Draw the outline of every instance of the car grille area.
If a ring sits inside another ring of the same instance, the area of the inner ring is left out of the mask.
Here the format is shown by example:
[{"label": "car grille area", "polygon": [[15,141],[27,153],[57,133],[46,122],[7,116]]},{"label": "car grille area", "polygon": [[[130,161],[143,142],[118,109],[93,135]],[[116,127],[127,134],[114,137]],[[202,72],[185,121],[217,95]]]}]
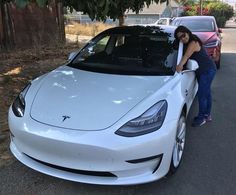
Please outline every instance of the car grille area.
[{"label": "car grille area", "polygon": [[76,174],[91,176],[108,177],[118,178],[117,177],[117,176],[109,172],[103,172],[89,171],[74,169],[67,168],[55,165],[41,161],[34,158],[24,153],[24,155],[25,155],[31,159],[46,166],[56,169],[63,171],[64,171]]},{"label": "car grille area", "polygon": [[[12,138],[10,145],[10,148],[15,157],[21,162],[27,166],[35,170],[48,175],[67,180],[83,183],[97,184],[104,185],[124,185],[135,184],[153,181],[158,179],[162,177],[166,174],[165,169],[163,172],[163,166],[161,166],[163,159],[164,154],[161,154],[152,156],[148,156],[141,158],[133,158],[122,161],[112,163],[104,161],[106,167],[102,167],[95,169],[85,169],[79,166],[64,166],[65,163],[59,164],[55,164],[54,161],[50,161],[44,160],[37,158],[38,155],[34,156],[24,151],[18,149],[14,141],[16,141],[16,138]],[[93,163],[97,163],[95,160]]]}]

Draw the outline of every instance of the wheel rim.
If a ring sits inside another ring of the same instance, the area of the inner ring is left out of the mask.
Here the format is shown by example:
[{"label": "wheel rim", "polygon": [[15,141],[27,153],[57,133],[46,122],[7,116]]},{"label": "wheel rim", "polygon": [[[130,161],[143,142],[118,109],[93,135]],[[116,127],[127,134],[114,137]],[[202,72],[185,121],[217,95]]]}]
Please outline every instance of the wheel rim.
[{"label": "wheel rim", "polygon": [[185,118],[186,117],[182,116],[179,121],[177,131],[174,145],[173,156],[173,164],[175,168],[179,166],[180,162],[181,161],[184,149],[185,141],[186,127],[186,123]]}]

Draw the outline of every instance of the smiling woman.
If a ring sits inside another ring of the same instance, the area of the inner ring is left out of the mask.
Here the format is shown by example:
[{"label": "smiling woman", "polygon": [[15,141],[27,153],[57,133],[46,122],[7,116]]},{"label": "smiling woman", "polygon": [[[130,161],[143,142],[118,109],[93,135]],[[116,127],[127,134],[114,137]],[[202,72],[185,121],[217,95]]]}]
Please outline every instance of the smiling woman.
[{"label": "smiling woman", "polygon": [[207,51],[208,55],[212,57],[215,62],[218,69],[220,68],[221,48],[221,41],[222,37],[221,36],[222,30],[218,28],[215,18],[212,16],[187,16],[183,17],[179,17],[175,18],[171,24],[172,25],[177,26],[181,26],[179,25],[185,26],[193,32],[193,34],[197,35],[201,40],[203,44]]},{"label": "smiling woman", "polygon": [[169,173],[174,173],[180,165],[185,145],[186,118],[198,88],[195,75],[197,64],[190,60],[188,64],[188,69],[179,74],[174,71],[177,60],[182,58],[182,46],[175,50],[172,46],[174,28],[170,27],[161,29],[156,27],[118,27],[105,31],[94,38],[83,48],[75,54],[71,58],[66,64],[45,75],[39,77],[31,82],[18,96],[9,109],[9,125],[11,133],[11,141],[10,148],[15,157],[24,164],[42,173],[69,180],[87,183],[113,185],[123,185],[145,183],[159,179]]},{"label": "smiling woman", "polygon": [[211,121],[211,108],[212,104],[211,91],[211,84],[215,75],[216,71],[216,66],[214,62],[207,53],[205,49],[202,44],[201,40],[195,35],[185,26],[179,26],[175,31],[176,41],[182,42],[185,48],[185,52],[182,58],[176,67],[176,71],[180,72],[189,59],[193,59],[197,61],[199,65],[199,69],[196,72],[197,77],[199,86],[198,91],[198,95],[199,111],[198,115],[194,119],[192,125],[195,127],[203,125],[207,122]]}]

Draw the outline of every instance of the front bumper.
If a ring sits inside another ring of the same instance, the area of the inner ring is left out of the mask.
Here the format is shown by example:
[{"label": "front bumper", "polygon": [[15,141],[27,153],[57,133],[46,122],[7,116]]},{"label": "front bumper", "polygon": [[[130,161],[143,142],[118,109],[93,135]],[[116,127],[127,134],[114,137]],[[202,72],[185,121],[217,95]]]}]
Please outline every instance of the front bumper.
[{"label": "front bumper", "polygon": [[26,122],[21,119],[17,118],[9,111],[9,125],[12,134],[10,148],[15,157],[24,164],[38,171],[49,175],[68,180],[86,183],[112,185],[126,185],[150,182],[158,179],[166,175],[169,169],[176,129],[177,121],[173,121],[163,124],[162,128],[155,132],[142,136],[129,138],[120,136],[113,134],[116,128],[99,131],[79,131],[64,129],[53,127],[39,123],[29,118]]}]

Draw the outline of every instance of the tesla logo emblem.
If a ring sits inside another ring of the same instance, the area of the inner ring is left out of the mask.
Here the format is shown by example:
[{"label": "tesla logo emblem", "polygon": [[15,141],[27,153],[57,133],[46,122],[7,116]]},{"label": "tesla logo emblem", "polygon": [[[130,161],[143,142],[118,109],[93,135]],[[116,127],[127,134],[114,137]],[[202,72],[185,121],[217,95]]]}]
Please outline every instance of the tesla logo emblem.
[{"label": "tesla logo emblem", "polygon": [[61,117],[63,117],[63,118],[62,122],[66,121],[65,120],[70,118],[70,116],[65,116],[67,115]]}]

